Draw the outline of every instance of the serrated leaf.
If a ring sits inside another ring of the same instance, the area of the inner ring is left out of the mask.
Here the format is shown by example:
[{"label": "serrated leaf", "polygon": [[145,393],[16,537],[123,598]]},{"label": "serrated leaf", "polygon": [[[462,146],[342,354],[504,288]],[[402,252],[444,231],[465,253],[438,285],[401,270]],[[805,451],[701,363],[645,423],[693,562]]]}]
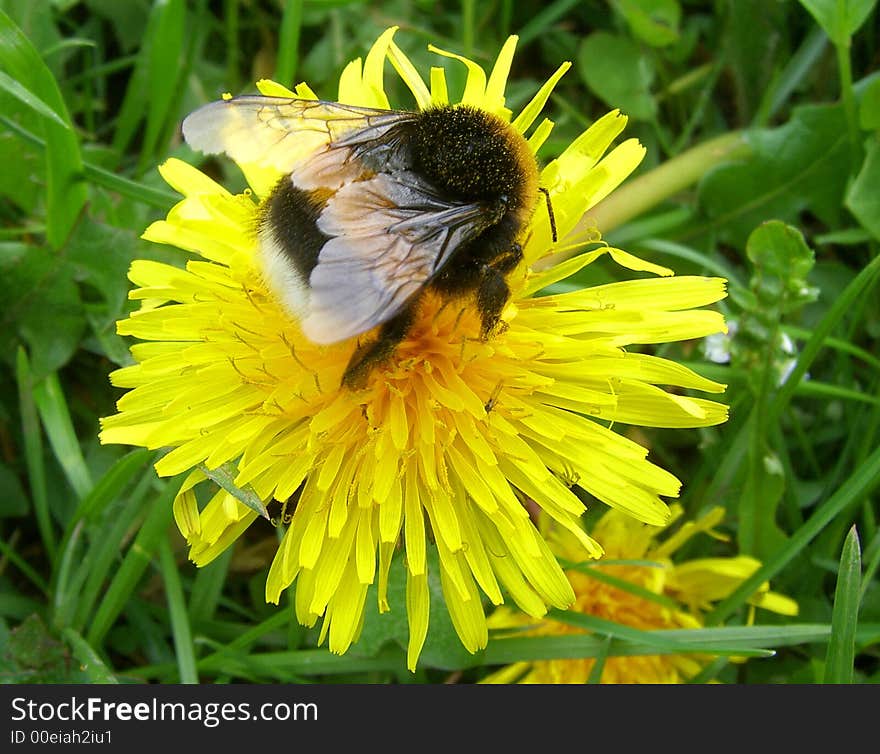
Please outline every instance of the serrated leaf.
[{"label": "serrated leaf", "polygon": [[681,8],[678,0],[614,0],[614,7],[623,17],[635,36],[651,46],[660,47],[670,45],[679,39],[679,25],[681,18]]},{"label": "serrated leaf", "polygon": [[627,115],[635,119],[651,119],[655,113],[656,105],[650,93],[650,86],[654,77],[653,67],[632,40],[603,31],[593,33],[582,42],[578,55],[578,70],[583,80],[592,91],[609,106],[619,108]]},{"label": "serrated leaf", "polygon": [[859,173],[847,191],[845,203],[847,207],[866,230],[876,239],[880,240],[880,179],[880,142],[874,140],[868,148],[866,157]]},{"label": "serrated leaf", "polygon": [[876,4],[877,0],[800,0],[801,5],[805,7],[836,45],[846,45],[849,39],[865,21]]}]

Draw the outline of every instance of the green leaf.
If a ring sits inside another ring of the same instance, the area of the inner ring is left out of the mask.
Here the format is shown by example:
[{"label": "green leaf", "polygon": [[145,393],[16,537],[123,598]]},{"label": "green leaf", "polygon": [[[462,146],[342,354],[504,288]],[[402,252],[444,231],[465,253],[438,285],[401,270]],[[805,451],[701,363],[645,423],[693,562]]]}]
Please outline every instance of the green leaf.
[{"label": "green leaf", "polygon": [[[389,612],[380,614],[376,606],[376,585],[372,585],[368,591],[363,630],[360,639],[350,651],[374,657],[388,641],[394,641],[403,648],[407,648],[409,633],[406,608],[406,582],[407,574],[403,556],[395,556],[389,574],[388,592]],[[430,612],[428,633],[419,661],[419,667],[433,667],[447,669],[456,669],[474,664],[474,657],[463,646],[449,616],[439,577],[439,560],[435,546],[428,546],[427,551],[427,562],[430,599]]]},{"label": "green leaf", "polygon": [[855,525],[853,524],[844,542],[839,565],[832,617],[832,628],[826,658],[824,683],[852,683],[856,633],[860,600],[861,558],[859,539]]},{"label": "green leaf", "polygon": [[738,302],[743,309],[736,338],[732,346],[733,362],[747,371],[750,384],[755,392],[775,389],[781,383],[791,366],[793,355],[791,347],[787,345],[781,327],[784,319],[816,299],[819,291],[807,282],[815,261],[814,253],[806,244],[799,230],[782,222],[775,220],[764,223],[751,233],[746,244],[746,253],[752,265],[752,271],[748,295],[740,293]]},{"label": "green leaf", "polygon": [[583,41],[580,47],[577,61],[579,74],[590,89],[609,106],[619,108],[626,114],[635,119],[650,119],[654,117],[656,106],[649,88],[655,74],[649,60],[643,56],[637,45],[630,39],[603,31],[593,33]]},{"label": "green leaf", "polygon": [[742,249],[752,230],[769,217],[794,223],[804,211],[810,211],[831,228],[838,225],[841,201],[846,187],[847,171],[841,167],[848,159],[846,118],[840,105],[810,105],[796,109],[791,120],[779,128],[748,131],[745,137],[754,150],[748,159],[720,166],[705,176],[699,187],[700,204],[711,220],[701,231],[715,231],[719,239]]},{"label": "green leaf", "polygon": [[857,176],[848,189],[845,202],[847,207],[864,228],[869,231],[875,239],[880,240],[880,186],[880,141],[875,139],[870,144],[862,167]]},{"label": "green leaf", "polygon": [[815,300],[818,292],[807,284],[807,278],[815,263],[815,254],[805,242],[799,229],[774,220],[761,224],[749,237],[746,247],[747,256],[754,266],[751,286],[758,302],[758,306],[768,319],[777,319]]},{"label": "green leaf", "polygon": [[118,680],[116,678],[97,653],[79,633],[67,627],[62,633],[71,647],[82,671],[85,675],[88,683],[99,684],[117,684]]},{"label": "green leaf", "polygon": [[35,380],[43,377],[66,364],[76,350],[85,329],[84,310],[78,290],[66,261],[46,248],[17,243],[0,243],[0,298],[4,303],[0,316],[0,350],[11,354],[21,342],[27,344]]},{"label": "green leaf", "polygon": [[859,108],[859,124],[862,129],[868,131],[880,129],[880,75],[871,81],[864,89],[861,98]]},{"label": "green leaf", "polygon": [[623,17],[636,37],[648,44],[655,47],[661,47],[669,45],[677,41],[679,37],[679,25],[681,18],[681,8],[678,0],[613,0],[614,7]]},{"label": "green leaf", "polygon": [[848,45],[849,38],[853,35],[864,22],[876,4],[877,0],[800,0],[801,4],[807,9],[836,45]]},{"label": "green leaf", "polygon": [[237,471],[235,464],[230,462],[212,470],[203,464],[199,464],[198,468],[207,477],[243,504],[267,520],[271,519],[266,508],[259,496],[255,493],[250,485],[238,486],[234,481]]},{"label": "green leaf", "polygon": [[[0,133],[0,163],[5,167],[0,172],[0,195],[16,206],[20,208],[24,215],[33,217],[36,221],[41,195],[41,186],[33,180],[33,176],[46,174],[41,152],[25,143],[15,134],[4,128]],[[22,122],[31,119],[36,127],[37,116],[23,110],[20,114]],[[9,97],[3,94],[0,98],[0,112],[6,111]]]},{"label": "green leaf", "polygon": [[47,209],[46,214],[47,237],[51,246],[56,249],[61,247],[79,217],[87,198],[86,186],[82,181],[83,169],[78,140],[70,125],[70,118],[56,80],[30,41],[5,13],[0,10],[0,64],[25,89],[60,117],[67,125],[63,126],[49,119],[42,120],[47,145],[46,164]]},{"label": "green leaf", "polygon": [[71,683],[80,680],[72,670],[70,661],[64,645],[55,638],[39,615],[34,614],[29,616],[18,626],[9,633],[4,646],[0,646],[0,656],[6,664],[3,675],[6,682],[21,683]]}]

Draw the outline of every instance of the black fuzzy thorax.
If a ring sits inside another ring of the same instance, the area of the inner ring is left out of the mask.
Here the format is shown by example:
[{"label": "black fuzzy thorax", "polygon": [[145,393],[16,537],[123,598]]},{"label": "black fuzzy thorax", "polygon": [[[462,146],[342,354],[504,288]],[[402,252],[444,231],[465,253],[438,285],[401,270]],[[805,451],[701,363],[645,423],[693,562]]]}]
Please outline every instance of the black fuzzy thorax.
[{"label": "black fuzzy thorax", "polygon": [[517,209],[527,178],[526,167],[521,164],[522,158],[511,139],[519,136],[505,123],[491,113],[468,106],[444,106],[429,109],[420,113],[410,125],[410,154],[414,170],[447,196],[467,201],[500,202],[511,209]]}]

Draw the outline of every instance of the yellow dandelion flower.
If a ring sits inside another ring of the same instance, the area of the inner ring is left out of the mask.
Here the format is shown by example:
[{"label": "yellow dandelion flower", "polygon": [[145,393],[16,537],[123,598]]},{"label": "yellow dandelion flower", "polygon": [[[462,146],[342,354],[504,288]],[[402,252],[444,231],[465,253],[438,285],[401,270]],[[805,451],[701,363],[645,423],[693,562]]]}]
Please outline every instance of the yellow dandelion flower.
[{"label": "yellow dandelion flower", "polygon": [[[540,172],[539,182],[548,193],[557,235],[571,250],[593,242],[590,250],[554,266],[545,260],[554,247],[550,212],[536,211],[524,236],[522,263],[506,277],[511,294],[492,333],[485,338],[475,303],[425,295],[407,335],[356,389],[341,383],[358,338],[326,346],[312,342],[265,284],[254,226],[281,174],[251,160],[240,165],[252,190],[235,196],[193,167],[174,158],[161,165],[160,174],[185,198],[143,234],[145,239],[194,253],[184,268],[137,260],[129,273],[142,308],[118,324],[118,332],[144,341],[131,346],[136,364],[112,373],[112,384],[129,390],[118,402],[118,413],[102,421],[101,441],[170,449],[155,465],[163,477],[190,472],[175,503],[175,517],[197,566],[211,562],[256,520],[260,506],[243,504],[239,489],[266,503],[280,501],[285,532],[267,578],[266,598],[273,603],[296,580],[295,604],[298,621],[310,626],[323,616],[321,639],[342,654],[360,635],[368,586],[377,582],[379,611],[406,608],[409,625],[408,667],[414,668],[428,629],[429,597],[426,551],[436,545],[444,598],[456,630],[469,652],[485,647],[488,634],[482,599],[499,606],[507,596],[532,617],[573,603],[572,587],[526,510],[530,500],[579,541],[580,557],[599,557],[602,549],[578,524],[585,506],[569,487],[574,480],[593,496],[646,522],[663,525],[670,515],[663,497],[677,496],[680,482],[647,460],[647,449],[611,430],[612,423],[670,427],[709,426],[725,421],[725,406],[663,389],[660,385],[719,393],[724,387],[666,359],[627,351],[630,346],[697,338],[726,330],[720,313],[699,308],[725,297],[724,279],[678,276],[601,243],[601,236],[566,239],[584,212],[614,189],[641,161],[645,149],[632,138],[607,151],[627,122],[616,110],[601,118]],[[394,42],[389,28],[365,57],[348,64],[340,79],[338,101],[350,106],[388,108],[382,80],[385,61],[389,59],[422,110],[449,102],[443,68],[433,68],[427,85]],[[462,104],[490,112],[525,136],[569,64],[564,64],[513,119],[503,93],[517,39],[509,38],[488,75],[474,62],[434,48],[468,67]],[[543,296],[533,295],[606,254],[627,268],[664,275]],[[406,605],[388,605],[386,583],[396,549],[405,550]],[[304,83],[291,92],[274,82],[258,83],[262,95],[315,99]],[[200,510],[196,485],[214,485],[220,468],[227,482]],[[535,153],[554,125],[545,119],[526,138]]]},{"label": "yellow dandelion flower", "polygon": [[[748,556],[701,558],[675,563],[671,555],[696,533],[706,532],[723,539],[711,529],[723,519],[723,508],[716,508],[697,520],[684,523],[677,532],[661,541],[659,537],[668,528],[645,525],[615,510],[608,511],[598,522],[591,533],[606,549],[602,560],[585,568],[570,568],[566,573],[576,596],[571,610],[642,630],[702,628],[702,617],[714,603],[726,597],[760,567],[760,562]],[[610,656],[604,661],[601,683],[683,683],[698,674],[707,660],[703,655]],[[490,674],[483,683],[587,683],[596,662],[591,658],[517,662]],[[546,618],[539,622],[504,606],[490,615],[489,626],[497,629],[528,628],[529,635],[557,635],[584,632],[580,628]],[[750,598],[748,604],[785,615],[796,615],[799,607],[792,599],[771,591],[766,581]],[[578,561],[580,548],[571,534],[552,525],[546,535],[554,553],[565,560]],[[681,516],[681,506],[673,505],[670,523]]]}]

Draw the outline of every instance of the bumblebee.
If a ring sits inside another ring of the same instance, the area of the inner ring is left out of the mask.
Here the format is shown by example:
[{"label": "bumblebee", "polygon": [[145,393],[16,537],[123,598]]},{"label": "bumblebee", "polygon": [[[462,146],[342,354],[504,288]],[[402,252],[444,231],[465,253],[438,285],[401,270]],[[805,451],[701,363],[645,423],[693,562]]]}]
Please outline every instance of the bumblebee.
[{"label": "bumblebee", "polygon": [[473,297],[481,318],[481,337],[487,338],[496,327],[510,292],[505,276],[521,262],[523,236],[535,208],[539,192],[537,163],[522,135],[494,114],[467,105],[443,105],[416,112],[365,108],[324,101],[260,96],[241,96],[207,104],[183,120],[183,137],[192,148],[208,154],[224,153],[239,163],[254,163],[278,169],[282,176],[261,208],[257,229],[263,273],[269,288],[314,344],[331,344],[378,330],[355,348],[342,379],[348,387],[361,386],[372,367],[388,359],[411,328],[422,294],[429,288],[445,298]]}]

